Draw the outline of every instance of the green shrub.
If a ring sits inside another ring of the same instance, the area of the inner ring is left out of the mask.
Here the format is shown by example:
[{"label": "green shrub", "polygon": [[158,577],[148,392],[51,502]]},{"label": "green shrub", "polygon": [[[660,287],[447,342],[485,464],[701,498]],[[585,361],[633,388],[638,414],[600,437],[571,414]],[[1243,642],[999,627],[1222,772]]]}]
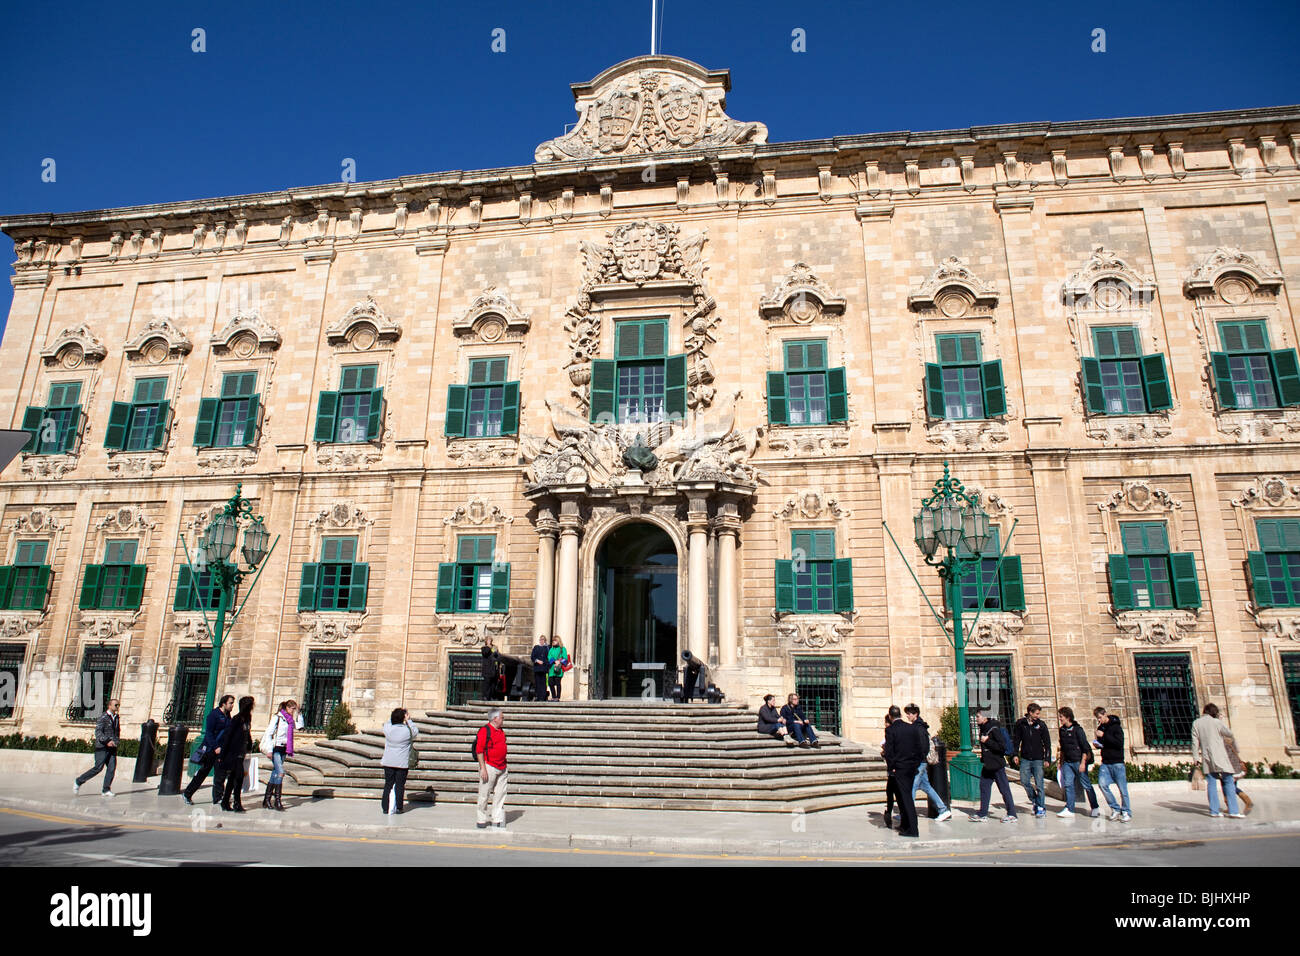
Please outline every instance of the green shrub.
[{"label": "green shrub", "polygon": [[324,728],[326,738],[332,740],[347,735],[356,733],[356,727],[352,722],[352,718],[348,704],[339,701],[331,711]]},{"label": "green shrub", "polygon": [[[78,753],[93,754],[94,747],[92,738],[62,738],[44,735],[36,737],[15,733],[0,736],[0,749],[11,749],[52,752]],[[132,739],[124,739],[119,742],[118,756],[124,758],[133,758],[138,755],[139,741]],[[159,743],[165,748],[165,737]]]},{"label": "green shrub", "polygon": [[942,739],[949,754],[956,753],[960,747],[960,732],[959,711],[957,705],[951,705],[942,709],[938,736]]}]

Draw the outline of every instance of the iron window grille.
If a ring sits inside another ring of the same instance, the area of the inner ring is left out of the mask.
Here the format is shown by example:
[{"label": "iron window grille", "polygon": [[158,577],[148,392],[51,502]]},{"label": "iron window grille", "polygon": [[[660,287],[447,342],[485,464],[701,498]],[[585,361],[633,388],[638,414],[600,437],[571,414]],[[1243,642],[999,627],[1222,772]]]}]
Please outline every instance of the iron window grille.
[{"label": "iron window grille", "polygon": [[46,562],[49,542],[37,540],[18,541],[13,565],[0,567],[0,607],[12,610],[40,610],[44,608],[48,597],[52,569]]},{"label": "iron window grille", "polygon": [[972,707],[988,707],[994,717],[1010,732],[1017,718],[1012,671],[1012,658],[1008,656],[986,655],[972,655],[966,657],[968,701]]},{"label": "iron window grille", "polygon": [[1191,746],[1192,724],[1196,718],[1197,705],[1189,656],[1185,654],[1135,654],[1135,665],[1139,702],[1145,742],[1150,748],[1185,749]]},{"label": "iron window grille", "polygon": [[1300,519],[1258,519],[1255,525],[1261,550],[1248,552],[1248,566],[1256,605],[1261,608],[1300,606]]},{"label": "iron window grille", "polygon": [[26,645],[18,643],[0,644],[0,719],[12,718],[21,688],[22,668],[25,657]]},{"label": "iron window grille", "polygon": [[165,398],[168,382],[166,377],[139,378],[135,383],[132,402],[112,402],[105,438],[105,447],[111,450],[142,451],[157,449],[164,444],[169,421],[170,405]]},{"label": "iron window grille", "polygon": [[309,655],[303,706],[304,730],[319,732],[323,730],[335,706],[342,701],[343,683],[346,671],[346,651],[310,651]]},{"label": "iron window grille", "polygon": [[478,654],[453,654],[448,656],[447,697],[447,706],[452,707],[461,705],[481,695],[482,680],[481,673],[482,657]]},{"label": "iron window grille", "polygon": [[51,383],[46,407],[30,406],[24,410],[22,428],[30,435],[22,450],[29,453],[42,455],[68,453],[75,448],[83,417],[80,404],[81,383],[77,382]]},{"label": "iron window grille", "polygon": [[841,687],[840,683],[841,663],[838,657],[796,657],[794,661],[795,667],[795,692],[799,697],[806,716],[817,730],[827,732],[837,736],[841,734]]},{"label": "iron window grille", "polygon": [[73,700],[66,712],[66,719],[73,722],[95,722],[104,711],[113,695],[118,652],[117,646],[95,646],[85,648]]},{"label": "iron window grille", "polygon": [[180,723],[189,726],[195,726],[203,723],[205,716],[203,712],[211,661],[211,650],[206,648],[181,649],[179,654],[172,698],[164,712],[164,724]]},{"label": "iron window grille", "polygon": [[1283,653],[1281,657],[1284,684],[1292,718],[1293,726],[1293,733],[1296,745],[1300,746],[1300,654],[1292,653]]}]

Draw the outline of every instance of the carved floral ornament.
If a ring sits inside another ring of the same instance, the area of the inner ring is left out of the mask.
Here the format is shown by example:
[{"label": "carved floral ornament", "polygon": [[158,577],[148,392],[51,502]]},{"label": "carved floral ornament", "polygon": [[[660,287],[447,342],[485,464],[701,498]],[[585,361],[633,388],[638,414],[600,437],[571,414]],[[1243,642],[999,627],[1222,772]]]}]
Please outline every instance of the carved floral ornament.
[{"label": "carved floral ornament", "polygon": [[772,292],[760,300],[760,314],[768,321],[781,318],[797,324],[810,324],[825,316],[841,316],[845,312],[847,300],[837,295],[803,262],[796,262],[786,274],[778,279]]},{"label": "carved floral ornament", "polygon": [[1008,612],[982,611],[974,622],[974,628],[967,639],[975,646],[984,648],[997,647],[1005,647],[1013,643],[1025,626],[1027,616],[1022,612]]},{"label": "carved floral ornament", "polygon": [[1155,282],[1139,274],[1115,253],[1098,245],[1083,267],[1068,277],[1062,287],[1063,302],[1081,309],[1093,309],[1103,311],[1116,311],[1147,306],[1154,298],[1156,290]]},{"label": "carved floral ornament", "polygon": [[1116,625],[1125,638],[1147,645],[1162,646],[1182,641],[1196,627],[1198,612],[1186,609],[1136,610],[1112,612]]},{"label": "carved floral ornament", "polygon": [[1114,492],[1104,501],[1098,504],[1098,509],[1103,512],[1120,513],[1142,513],[1155,512],[1160,513],[1181,510],[1182,502],[1172,497],[1166,490],[1152,487],[1149,481],[1142,479],[1124,482],[1121,490]]},{"label": "carved floral ornament", "polygon": [[766,143],[767,129],[762,123],[734,121],[724,113],[725,93],[729,86],[729,71],[706,69],[688,60],[669,56],[641,56],[613,66],[588,83],[573,85],[579,121],[571,133],[539,144],[534,155],[538,163],[578,159]]},{"label": "carved floral ornament", "polygon": [[1300,642],[1300,614],[1293,608],[1261,610],[1252,609],[1252,615],[1256,624],[1264,633],[1264,638],[1279,641]]},{"label": "carved floral ornament", "polygon": [[39,353],[47,366],[57,365],[67,369],[76,369],[88,364],[97,365],[106,357],[107,350],[103,343],[92,333],[87,325],[84,324],[64,329]]},{"label": "carved floral ornament", "polygon": [[124,344],[126,357],[131,360],[142,360],[155,365],[170,359],[176,359],[191,352],[193,347],[189,337],[169,319],[164,317],[150,320],[139,334]]},{"label": "carved floral ornament", "polygon": [[361,628],[369,612],[323,612],[319,611],[309,612],[298,612],[298,623],[305,633],[309,641],[322,644],[332,644],[348,640]]},{"label": "carved floral ornament", "polygon": [[95,525],[96,529],[110,533],[125,533],[151,530],[157,528],[157,522],[149,520],[143,509],[129,505],[124,505],[111,511],[106,515]]},{"label": "carved floral ornament", "polygon": [[514,517],[506,513],[498,506],[490,504],[482,497],[472,497],[463,505],[457,508],[449,515],[443,519],[445,525],[456,527],[478,527],[486,525],[507,525],[513,522]]},{"label": "carved floral ornament", "polygon": [[435,615],[435,626],[442,636],[443,643],[471,647],[480,646],[486,643],[496,643],[496,639],[508,629],[509,613],[471,615],[475,620],[469,620],[470,615]]},{"label": "carved floral ornament", "polygon": [[281,334],[263,317],[259,311],[254,309],[237,313],[222,330],[211,337],[210,343],[214,351],[219,354],[229,353],[241,357],[249,357],[263,350],[274,350],[279,348],[282,342]]},{"label": "carved floral ornament", "polygon": [[360,507],[350,502],[340,501],[322,509],[307,522],[308,526],[322,532],[344,529],[358,530],[370,527],[375,523],[374,519],[367,517]]},{"label": "carved floral ornament", "polygon": [[490,284],[476,297],[464,313],[453,321],[453,332],[459,336],[476,336],[486,342],[496,342],[505,338],[518,339],[528,332],[531,326],[530,313],[524,311],[515,303],[506,289]]},{"label": "carved floral ornament", "polygon": [[1246,304],[1259,297],[1274,298],[1283,284],[1281,273],[1260,262],[1257,258],[1235,247],[1219,247],[1206,257],[1184,282],[1184,293],[1191,298],[1218,297],[1228,304]]},{"label": "carved floral ornament", "polygon": [[82,643],[103,643],[110,640],[129,639],[131,630],[141,614],[141,610],[129,611],[82,611],[79,620],[82,629],[80,636]]},{"label": "carved floral ornament", "polygon": [[852,512],[842,507],[837,497],[829,496],[822,491],[811,489],[804,489],[788,497],[783,507],[773,512],[774,518],[792,518],[815,519],[824,517],[845,518],[851,517]]},{"label": "carved floral ornament", "polygon": [[25,642],[38,639],[40,626],[48,611],[44,609],[38,612],[33,611],[25,612],[0,612],[0,641],[6,641]]},{"label": "carved floral ornament", "polygon": [[954,256],[943,260],[934,271],[908,299],[909,308],[916,312],[936,312],[948,318],[960,318],[974,311],[985,312],[992,311],[997,305],[999,297],[995,287],[977,276],[962,259]]},{"label": "carved floral ornament", "polygon": [[363,300],[357,303],[341,318],[326,330],[326,338],[329,345],[336,347],[348,345],[359,351],[367,351],[377,344],[390,345],[401,336],[401,327],[386,315],[373,297],[368,296]]},{"label": "carved floral ornament", "polygon": [[781,616],[774,611],[772,617],[777,635],[795,647],[818,649],[839,645],[854,633],[857,616],[848,611],[843,615],[819,616],[786,614]]}]

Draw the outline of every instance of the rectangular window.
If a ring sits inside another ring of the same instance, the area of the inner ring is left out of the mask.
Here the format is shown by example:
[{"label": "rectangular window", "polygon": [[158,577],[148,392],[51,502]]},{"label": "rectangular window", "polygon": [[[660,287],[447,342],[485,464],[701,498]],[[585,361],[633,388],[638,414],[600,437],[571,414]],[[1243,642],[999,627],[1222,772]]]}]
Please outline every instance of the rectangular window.
[{"label": "rectangular window", "polygon": [[839,735],[841,731],[841,714],[840,659],[831,657],[796,657],[794,661],[795,667],[795,693],[799,696],[805,715],[817,731]]},{"label": "rectangular window", "polygon": [[1300,746],[1300,654],[1294,653],[1283,653],[1281,657],[1283,680],[1293,722],[1293,732],[1296,746]]},{"label": "rectangular window", "polygon": [[141,602],[145,570],[145,565],[135,563],[138,543],[135,539],[111,540],[106,543],[103,563],[99,565],[87,565],[84,575],[81,608],[120,609],[138,608]]},{"label": "rectangular window", "polygon": [[[960,578],[960,588],[963,610],[977,609],[983,596],[985,610],[1002,610],[1002,605],[997,570],[997,555],[1000,551],[999,528],[992,527],[989,541],[983,554],[979,564]],[[971,552],[966,547],[963,541],[959,541],[958,554],[962,557],[971,557]]]},{"label": "rectangular window", "polygon": [[65,714],[69,721],[96,721],[102,714],[113,695],[118,654],[117,646],[95,646],[85,648],[73,700]]},{"label": "rectangular window", "polygon": [[1233,407],[1240,409],[1271,408],[1279,406],[1274,382],[1273,357],[1270,351],[1266,326],[1263,321],[1219,322],[1220,340],[1227,355],[1227,365],[1231,387]]},{"label": "rectangular window", "polygon": [[825,340],[787,341],[783,348],[787,383],[789,425],[825,424],[828,420],[827,381],[827,349]]},{"label": "rectangular window", "polygon": [[931,418],[950,420],[980,419],[1005,415],[1006,407],[1001,360],[983,362],[980,333],[955,333],[935,335],[938,363],[927,363],[925,388],[928,414]]},{"label": "rectangular window", "polygon": [[33,406],[26,409],[24,413],[22,427],[30,436],[24,450],[37,454],[58,454],[72,451],[75,445],[81,421],[80,396],[81,382],[51,383],[45,408]]},{"label": "rectangular window", "polygon": [[1174,604],[1169,562],[1169,551],[1165,526],[1161,523],[1121,523],[1121,534],[1133,588],[1135,608],[1172,608]]},{"label": "rectangular window", "polygon": [[668,338],[667,323],[662,320],[622,321],[615,326],[615,357],[617,372],[616,398],[617,422],[624,423],[656,422],[664,420],[667,397],[666,353]]},{"label": "rectangular window", "polygon": [[1184,749],[1191,746],[1192,724],[1198,713],[1189,655],[1184,654],[1139,654],[1134,657],[1144,738],[1147,746]]},{"label": "rectangular window", "polygon": [[309,655],[303,704],[304,731],[322,732],[336,704],[341,703],[346,667],[346,651],[312,650]]},{"label": "rectangular window", "polygon": [[243,371],[224,373],[219,398],[205,398],[200,403],[200,411],[195,433],[195,445],[201,447],[233,447],[251,445],[255,442],[259,413],[259,397],[257,393],[257,371]]},{"label": "rectangular window", "polygon": [[128,403],[113,402],[105,444],[107,448],[134,451],[150,450],[160,446],[165,436],[169,406],[166,397],[168,380],[165,376],[136,379],[133,391],[132,401]]},{"label": "rectangular window", "polygon": [[989,708],[995,718],[1010,732],[1018,717],[1015,704],[1012,676],[1012,658],[1008,656],[982,655],[966,656],[968,701],[973,702],[972,706]]},{"label": "rectangular window", "polygon": [[466,437],[496,437],[502,434],[508,361],[505,357],[470,360],[466,432]]},{"label": "rectangular window", "polygon": [[0,607],[15,610],[39,610],[44,608],[48,594],[51,570],[47,562],[48,542],[41,540],[18,541],[13,565],[8,568],[0,567]]},{"label": "rectangular window", "polygon": [[490,611],[492,578],[492,565],[495,542],[495,536],[459,536],[457,546],[457,582],[455,608],[459,611],[485,612]]},{"label": "rectangular window", "polygon": [[1248,563],[1256,604],[1260,607],[1300,607],[1300,519],[1259,519],[1255,524],[1260,547],[1259,552],[1248,552]]},{"label": "rectangular window", "polygon": [[178,660],[172,698],[165,710],[163,719],[165,724],[178,723],[193,726],[201,725],[205,717],[204,711],[212,650],[204,648],[188,648],[180,650]]},{"label": "rectangular window", "polygon": [[833,530],[811,530],[792,532],[792,557],[794,565],[795,611],[802,613],[831,613],[835,608],[834,567],[835,543]]},{"label": "rectangular window", "polygon": [[0,719],[12,718],[22,683],[22,668],[25,656],[26,645],[18,643],[0,643],[0,689]]},{"label": "rectangular window", "polygon": [[317,608],[323,610],[349,609],[349,596],[356,553],[357,539],[353,537],[325,537],[322,542],[322,549],[317,600]]},{"label": "rectangular window", "polygon": [[446,700],[446,707],[454,707],[462,705],[481,696],[482,680],[481,673],[482,657],[478,654],[463,654],[453,653],[448,655],[448,670]]},{"label": "rectangular window", "polygon": [[[194,574],[190,567],[183,565],[179,568],[173,609],[178,611],[219,610],[220,590],[217,586],[213,572],[209,570],[201,570]],[[228,599],[231,608],[237,600],[237,592],[233,592]]]},{"label": "rectangular window", "polygon": [[1147,412],[1144,390],[1138,330],[1135,326],[1093,328],[1093,337],[1099,367],[1104,409],[1107,414],[1134,414]]}]

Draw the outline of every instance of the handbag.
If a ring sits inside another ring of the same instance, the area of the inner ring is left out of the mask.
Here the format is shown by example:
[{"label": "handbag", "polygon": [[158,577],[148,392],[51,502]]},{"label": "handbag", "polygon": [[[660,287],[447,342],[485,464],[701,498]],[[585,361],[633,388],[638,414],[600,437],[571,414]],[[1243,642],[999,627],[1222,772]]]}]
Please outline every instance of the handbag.
[{"label": "handbag", "polygon": [[931,737],[929,743],[929,749],[926,756],[926,763],[933,766],[938,764],[939,760],[936,742],[939,739],[936,737]]},{"label": "handbag", "polygon": [[415,744],[415,735],[408,727],[408,731],[411,735],[408,757],[408,769],[413,769],[417,768],[420,760],[419,754]]},{"label": "handbag", "polygon": [[206,743],[200,743],[200,745],[194,749],[189,758],[190,762],[201,765],[206,758],[208,753],[208,748]]},{"label": "handbag", "polygon": [[1194,765],[1189,774],[1189,783],[1193,791],[1205,791],[1207,787],[1205,775],[1200,765]]},{"label": "handbag", "polygon": [[268,757],[273,756],[274,748],[275,730],[277,730],[279,721],[283,719],[278,712],[275,721],[268,727],[259,744],[259,749],[262,754]]},{"label": "handbag", "polygon": [[566,673],[572,669],[573,665],[571,660],[567,657],[561,659],[561,667],[562,671]]}]

